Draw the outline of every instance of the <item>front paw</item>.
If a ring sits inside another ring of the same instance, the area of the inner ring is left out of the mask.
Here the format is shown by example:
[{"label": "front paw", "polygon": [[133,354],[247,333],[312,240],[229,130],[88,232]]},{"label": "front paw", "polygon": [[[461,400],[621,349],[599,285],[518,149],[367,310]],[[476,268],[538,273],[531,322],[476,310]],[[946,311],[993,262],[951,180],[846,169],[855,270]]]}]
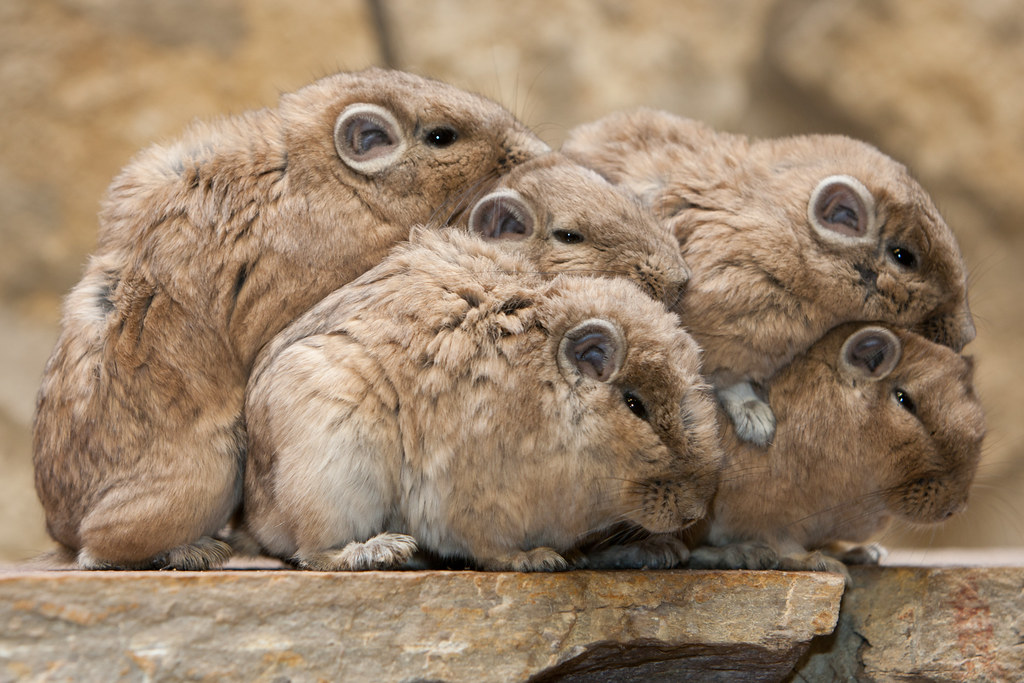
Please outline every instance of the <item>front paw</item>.
[{"label": "front paw", "polygon": [[888,554],[886,549],[882,546],[876,543],[862,545],[856,545],[845,549],[829,550],[828,554],[833,557],[848,565],[878,565]]},{"label": "front paw", "polygon": [[635,543],[616,545],[588,552],[579,563],[580,568],[599,569],[668,569],[685,564],[689,557],[689,550],[683,541],[671,535],[656,535]]},{"label": "front paw", "polygon": [[353,571],[395,569],[400,567],[410,560],[417,549],[417,542],[412,536],[395,533],[381,533],[363,542],[351,542],[342,548],[337,549],[298,554],[291,560],[298,568],[315,571]]},{"label": "front paw", "polygon": [[717,394],[719,401],[731,419],[738,437],[742,440],[763,447],[770,444],[774,436],[776,425],[776,420],[770,405],[757,396],[749,382],[739,382],[729,387],[719,390]]},{"label": "front paw", "polygon": [[848,569],[842,561],[819,551],[788,554],[779,559],[778,569],[786,571],[811,571],[836,573],[842,575],[847,585],[852,585],[852,580]]},{"label": "front paw", "polygon": [[543,572],[563,571],[569,569],[569,562],[560,554],[550,547],[539,547],[527,551],[523,551],[487,558],[477,558],[477,564],[483,569],[489,571]]},{"label": "front paw", "polygon": [[719,547],[713,546],[702,546],[695,549],[690,553],[689,567],[696,569],[737,569],[756,570],[773,569],[777,567],[779,560],[778,555],[772,547],[762,543],[749,542],[732,544]]}]

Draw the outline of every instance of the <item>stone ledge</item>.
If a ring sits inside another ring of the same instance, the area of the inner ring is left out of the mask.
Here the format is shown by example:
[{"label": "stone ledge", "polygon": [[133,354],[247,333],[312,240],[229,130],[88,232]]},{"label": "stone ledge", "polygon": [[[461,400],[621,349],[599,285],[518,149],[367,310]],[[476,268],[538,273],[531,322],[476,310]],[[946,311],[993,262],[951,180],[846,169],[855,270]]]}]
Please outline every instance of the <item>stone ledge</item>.
[{"label": "stone ledge", "polygon": [[815,573],[666,571],[541,574],[454,572],[379,572],[328,574],[274,570],[194,572],[64,572],[15,570],[0,573],[0,680],[193,680],[502,681],[780,680],[788,675],[813,638],[832,632],[844,586],[839,576]]},{"label": "stone ledge", "polygon": [[[852,567],[853,584],[843,597],[839,622],[833,634],[816,639],[798,667],[793,681],[855,680],[860,681],[1024,681],[1024,566],[950,567]],[[1009,559],[1017,566],[1021,558],[1019,551]]]}]

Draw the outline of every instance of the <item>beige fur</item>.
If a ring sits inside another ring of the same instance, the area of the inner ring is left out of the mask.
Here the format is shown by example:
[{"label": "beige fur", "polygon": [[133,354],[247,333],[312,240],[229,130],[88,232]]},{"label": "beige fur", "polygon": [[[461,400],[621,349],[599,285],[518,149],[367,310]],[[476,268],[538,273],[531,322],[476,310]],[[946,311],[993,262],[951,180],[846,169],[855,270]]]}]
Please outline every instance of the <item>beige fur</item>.
[{"label": "beige fur", "polygon": [[[660,535],[677,531],[703,515],[715,482],[719,455],[713,403],[699,375],[699,350],[672,313],[624,279],[537,274],[535,261],[457,229],[442,232],[414,231],[411,244],[399,245],[384,263],[324,299],[277,337],[259,357],[246,398],[250,458],[245,475],[245,526],[267,552],[309,569],[340,570],[400,567],[417,548],[442,557],[465,558],[488,570],[550,570],[568,567],[564,554],[588,533],[625,519]],[[646,407],[646,420],[633,411],[637,400]]]},{"label": "beige fur", "polygon": [[[769,398],[778,418],[778,428],[767,459],[759,448],[738,440],[728,419],[720,421],[725,460],[720,485],[701,539],[713,547],[694,550],[691,565],[754,568],[822,569],[846,572],[836,557],[863,562],[879,558],[877,547],[842,548],[842,542],[865,543],[895,519],[917,524],[940,523],[964,508],[978,463],[986,425],[981,404],[972,387],[973,365],[971,359],[900,328],[854,323],[837,327],[768,382]],[[849,362],[847,351],[861,343],[861,362]]]},{"label": "beige fur", "polygon": [[66,299],[61,336],[46,369],[38,399],[34,433],[36,484],[52,537],[79,557],[80,566],[207,568],[223,561],[228,547],[210,537],[226,523],[240,496],[244,433],[241,418],[244,385],[256,354],[264,343],[316,300],[375,265],[416,224],[457,213],[471,191],[547,148],[499,105],[441,83],[398,72],[373,69],[327,77],[281,99],[278,107],[192,126],[178,141],[145,149],[113,182],[102,211],[98,245],[81,281]]},{"label": "beige fur", "polygon": [[[876,320],[911,328],[958,351],[976,335],[967,301],[965,268],[957,243],[929,197],[904,167],[867,144],[841,136],[806,136],[759,140],[718,132],[703,124],[663,112],[643,109],[613,115],[571,131],[562,151],[613,181],[634,190],[676,237],[693,275],[677,312],[705,352],[704,368],[720,392],[744,381],[762,382],[838,323],[861,320]],[[762,443],[771,440],[772,412],[743,386],[722,396],[745,438]],[[820,207],[837,220],[816,228],[813,197],[824,179],[838,177],[845,184],[833,203],[825,197]],[[912,254],[914,267],[901,266],[896,257]],[[843,218],[859,224],[856,230],[842,224]]]},{"label": "beige fur", "polygon": [[652,296],[672,306],[679,300],[690,273],[680,254],[676,240],[662,228],[631,193],[611,184],[594,172],[575,163],[558,153],[550,153],[525,162],[498,180],[492,193],[478,202],[473,210],[463,214],[474,231],[502,241],[507,249],[524,255],[544,274],[568,273],[628,277]]}]

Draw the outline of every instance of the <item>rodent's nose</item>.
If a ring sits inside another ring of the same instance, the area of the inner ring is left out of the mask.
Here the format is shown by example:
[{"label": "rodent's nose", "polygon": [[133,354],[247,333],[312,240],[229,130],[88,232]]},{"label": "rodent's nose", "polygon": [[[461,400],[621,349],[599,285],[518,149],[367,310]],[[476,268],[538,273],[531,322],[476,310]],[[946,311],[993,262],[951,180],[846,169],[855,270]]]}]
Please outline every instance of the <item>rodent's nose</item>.
[{"label": "rodent's nose", "polygon": [[675,268],[667,269],[648,266],[648,268],[637,268],[637,281],[650,296],[661,301],[670,309],[674,309],[680,302],[690,276],[690,271],[685,268]]},{"label": "rodent's nose", "polygon": [[670,274],[670,280],[665,292],[664,302],[669,309],[675,310],[680,303],[691,275],[692,274],[688,267],[674,269]]}]

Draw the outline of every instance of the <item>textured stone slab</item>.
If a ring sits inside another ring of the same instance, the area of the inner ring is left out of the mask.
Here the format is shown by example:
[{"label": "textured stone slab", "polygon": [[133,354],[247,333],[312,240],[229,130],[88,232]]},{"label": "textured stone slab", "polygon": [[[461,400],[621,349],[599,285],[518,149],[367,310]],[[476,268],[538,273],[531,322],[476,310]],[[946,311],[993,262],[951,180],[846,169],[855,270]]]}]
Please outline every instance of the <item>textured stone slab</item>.
[{"label": "textured stone slab", "polygon": [[780,680],[791,670],[811,639],[834,629],[843,587],[838,575],[775,572],[572,572],[560,574],[417,572],[329,574],[254,570],[200,573],[178,572],[0,572],[0,680],[220,680],[456,681],[651,680]]},{"label": "textured stone slab", "polygon": [[925,680],[950,681],[1024,681],[1024,567],[925,568],[913,567],[853,568],[854,585],[844,596],[839,624],[832,635],[814,642],[794,681],[854,680],[859,681]]}]

